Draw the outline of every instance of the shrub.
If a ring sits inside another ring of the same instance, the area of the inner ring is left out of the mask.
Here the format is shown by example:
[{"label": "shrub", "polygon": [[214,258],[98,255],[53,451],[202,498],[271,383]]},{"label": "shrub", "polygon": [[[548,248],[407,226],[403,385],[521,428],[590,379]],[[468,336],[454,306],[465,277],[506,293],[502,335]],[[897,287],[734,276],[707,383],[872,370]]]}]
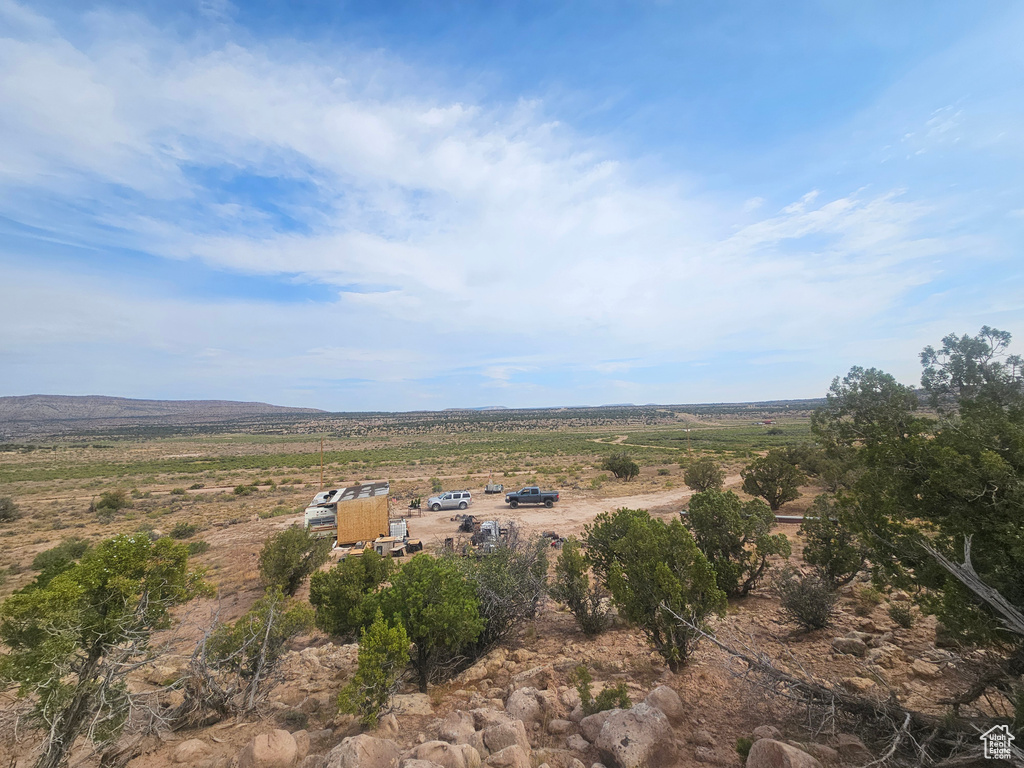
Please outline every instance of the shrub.
[{"label": "shrub", "polygon": [[110,512],[116,512],[122,509],[131,507],[132,503],[128,493],[122,489],[115,489],[101,494],[99,501],[95,503],[95,511],[107,510]]},{"label": "shrub", "polygon": [[202,483],[198,483],[198,482],[189,486],[189,490],[196,490],[204,488],[206,486]]},{"label": "shrub", "polygon": [[837,595],[831,583],[815,573],[803,575],[791,569],[786,569],[777,581],[777,589],[780,595],[782,608],[788,618],[806,630],[820,629],[830,625],[836,608]]},{"label": "shrub", "polygon": [[627,709],[633,705],[629,697],[626,682],[621,682],[613,687],[606,687],[594,698],[591,691],[592,678],[586,666],[579,664],[569,678],[569,682],[575,686],[580,696],[582,710],[585,716],[616,708]]},{"label": "shrub", "polygon": [[184,488],[174,488],[170,491],[170,495],[178,495],[183,496],[187,494]]},{"label": "shrub", "polygon": [[894,623],[903,628],[908,629],[912,627],[915,621],[911,604],[906,602],[892,602],[888,609],[888,614]]},{"label": "shrub", "polygon": [[789,462],[784,451],[776,449],[768,452],[766,456],[754,460],[741,473],[743,480],[743,490],[752,496],[764,498],[773,512],[779,509],[783,503],[797,499],[799,495],[799,486],[805,481],[805,477],[796,466]]},{"label": "shrub", "polygon": [[863,587],[855,592],[856,603],[853,611],[859,616],[865,617],[870,615],[879,604],[883,603],[883,595],[879,590],[873,587]]},{"label": "shrub", "polygon": [[800,532],[806,539],[802,558],[818,570],[833,585],[840,586],[850,582],[864,566],[865,552],[856,534],[839,519],[839,512],[828,496],[823,494],[816,497],[801,525]]},{"label": "shrub", "polygon": [[265,510],[258,512],[259,519],[266,519],[293,514],[294,510],[282,505],[279,505],[270,510]]},{"label": "shrub", "polygon": [[315,624],[321,630],[336,637],[347,638],[353,636],[364,623],[362,608],[366,596],[388,580],[394,570],[392,559],[383,557],[373,550],[368,550],[359,557],[347,557],[328,571],[316,571],[310,578],[310,602],[315,608]]},{"label": "shrub", "polygon": [[249,485],[241,484],[236,486],[233,491],[236,496],[246,496],[258,491],[258,488],[254,485]]},{"label": "shrub", "polygon": [[330,539],[316,539],[306,528],[293,526],[272,536],[265,544],[260,553],[259,560],[259,571],[264,584],[269,587],[279,585],[287,595],[294,595],[306,577],[324,564],[329,556],[331,544]]},{"label": "shrub", "polygon": [[11,497],[0,497],[0,523],[13,522],[21,517],[21,513]]},{"label": "shrub", "polygon": [[724,485],[725,477],[724,473],[715,461],[709,458],[702,458],[686,467],[684,474],[684,482],[691,489],[697,492],[703,492],[711,490],[720,491]]},{"label": "shrub", "polygon": [[644,510],[619,509],[613,516],[603,512],[585,530],[585,540],[596,572],[600,573],[623,617],[639,627],[673,672],[688,658],[700,636],[699,631],[709,613],[724,613],[726,602],[725,594],[716,587],[714,570],[678,517],[669,524],[653,518]]},{"label": "shrub", "polygon": [[775,518],[768,506],[758,498],[744,504],[734,492],[706,491],[694,495],[691,500],[687,518],[698,546],[710,562],[715,570],[718,587],[729,596],[745,596],[764,576],[769,556],[774,555],[788,557],[792,549],[785,534],[770,534]]},{"label": "shrub", "polygon": [[90,548],[90,544],[87,540],[76,537],[70,537],[54,547],[37,554],[32,561],[31,568],[37,571],[58,572],[81,558]]},{"label": "shrub", "polygon": [[397,621],[394,626],[385,621],[379,609],[372,624],[361,632],[358,655],[357,669],[352,680],[341,692],[338,699],[339,711],[358,715],[361,723],[365,727],[372,728],[398,688],[399,675],[410,659],[409,653],[410,641],[401,623]]},{"label": "shrub", "polygon": [[431,485],[431,489],[433,493],[442,493],[444,486],[442,482],[439,478],[434,477],[429,480]]},{"label": "shrub", "polygon": [[587,571],[588,567],[578,541],[573,537],[569,537],[564,543],[555,567],[555,581],[551,590],[551,596],[566,605],[575,618],[580,629],[589,638],[601,633],[606,628],[608,610],[603,599],[608,593],[597,583],[591,584]]},{"label": "shrub", "polygon": [[746,760],[753,745],[753,740],[747,737],[738,737],[734,746],[736,751],[743,761]]},{"label": "shrub", "polygon": [[611,472],[617,478],[625,481],[629,481],[636,477],[639,473],[640,469],[639,465],[624,451],[620,451],[609,455],[602,463],[600,468]]},{"label": "shrub", "polygon": [[195,555],[202,554],[208,551],[211,545],[207,541],[201,540],[188,543],[188,552],[190,556]]},{"label": "shrub", "polygon": [[191,537],[197,533],[199,529],[197,525],[181,521],[173,526],[169,534],[173,539],[186,539]]}]

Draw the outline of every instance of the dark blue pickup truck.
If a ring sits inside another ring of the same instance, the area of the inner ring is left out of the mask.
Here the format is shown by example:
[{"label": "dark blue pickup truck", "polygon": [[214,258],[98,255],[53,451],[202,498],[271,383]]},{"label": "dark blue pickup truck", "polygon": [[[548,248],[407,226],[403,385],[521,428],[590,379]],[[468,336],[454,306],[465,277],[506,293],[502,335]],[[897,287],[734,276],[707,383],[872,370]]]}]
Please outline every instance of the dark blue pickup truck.
[{"label": "dark blue pickup truck", "polygon": [[513,508],[517,507],[521,504],[542,504],[550,508],[559,498],[559,492],[555,491],[542,491],[536,486],[522,488],[520,491],[506,494],[505,501]]}]

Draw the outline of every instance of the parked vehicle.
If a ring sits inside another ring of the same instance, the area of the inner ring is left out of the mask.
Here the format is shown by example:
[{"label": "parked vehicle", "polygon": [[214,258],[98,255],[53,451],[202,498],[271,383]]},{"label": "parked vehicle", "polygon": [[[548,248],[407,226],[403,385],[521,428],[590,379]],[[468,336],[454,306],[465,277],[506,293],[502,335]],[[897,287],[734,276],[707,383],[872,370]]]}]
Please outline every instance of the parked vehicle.
[{"label": "parked vehicle", "polygon": [[523,487],[520,491],[506,494],[505,500],[512,508],[516,508],[521,504],[542,504],[550,508],[559,498],[559,492],[555,491],[541,491],[538,486]]},{"label": "parked vehicle", "polygon": [[458,509],[465,510],[472,502],[471,493],[468,491],[456,491],[452,492],[447,492],[437,496],[429,498],[427,504],[429,509],[433,511],[438,511],[444,509]]},{"label": "parked vehicle", "polygon": [[489,481],[485,487],[485,494],[498,494],[503,492],[504,488],[503,484],[497,484]]}]

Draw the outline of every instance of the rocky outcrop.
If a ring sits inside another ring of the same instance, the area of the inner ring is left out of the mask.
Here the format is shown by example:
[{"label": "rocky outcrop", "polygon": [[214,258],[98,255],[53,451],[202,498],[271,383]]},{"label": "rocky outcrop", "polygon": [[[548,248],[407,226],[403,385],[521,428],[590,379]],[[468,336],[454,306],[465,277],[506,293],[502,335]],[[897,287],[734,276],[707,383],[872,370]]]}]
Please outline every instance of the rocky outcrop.
[{"label": "rocky outcrop", "polygon": [[746,761],[746,768],[822,768],[821,764],[817,759],[800,749],[782,742],[765,738],[755,742],[751,748]]}]

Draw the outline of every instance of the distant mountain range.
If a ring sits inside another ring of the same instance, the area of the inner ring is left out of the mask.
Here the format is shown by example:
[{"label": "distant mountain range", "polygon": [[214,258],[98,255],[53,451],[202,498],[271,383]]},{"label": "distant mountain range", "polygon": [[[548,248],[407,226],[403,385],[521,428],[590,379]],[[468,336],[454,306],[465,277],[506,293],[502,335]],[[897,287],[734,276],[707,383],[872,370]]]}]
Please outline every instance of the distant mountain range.
[{"label": "distant mountain range", "polygon": [[270,416],[292,415],[297,416],[322,414],[326,412],[317,409],[284,407],[258,402],[245,402],[214,400],[143,400],[103,396],[28,395],[22,396],[0,397],[0,439],[19,434],[57,433],[118,427],[130,423],[157,423],[164,425],[208,424]]}]

